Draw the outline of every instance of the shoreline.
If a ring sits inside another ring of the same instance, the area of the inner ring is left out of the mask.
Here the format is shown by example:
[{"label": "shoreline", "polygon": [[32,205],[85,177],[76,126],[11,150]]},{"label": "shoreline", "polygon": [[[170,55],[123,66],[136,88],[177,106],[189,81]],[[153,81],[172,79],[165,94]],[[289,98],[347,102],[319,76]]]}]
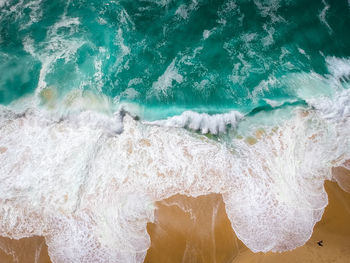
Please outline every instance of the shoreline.
[{"label": "shoreline", "polygon": [[[226,213],[221,194],[212,194],[196,197],[189,197],[181,195],[176,195],[164,200],[157,202],[156,217],[155,223],[148,223],[147,230],[151,238],[151,244],[144,261],[145,263],[160,262],[179,262],[185,260],[184,262],[221,262],[250,263],[258,262],[274,263],[283,262],[287,263],[298,262],[334,262],[338,263],[345,262],[350,258],[350,210],[350,193],[344,192],[335,182],[325,181],[325,187],[329,197],[329,201],[321,220],[315,226],[311,238],[302,246],[294,250],[281,253],[265,252],[254,253],[250,250],[236,237]],[[0,236],[0,260],[5,263],[15,262],[24,263],[28,262],[47,263],[51,262],[48,255],[48,249],[43,237],[36,236],[17,240]]]},{"label": "shoreline", "polygon": [[[157,202],[156,223],[149,223],[147,228],[151,238],[151,245],[144,262],[148,263],[157,262],[205,262],[266,263],[319,262],[346,262],[350,257],[350,214],[350,194],[342,190],[335,182],[325,181],[325,187],[328,195],[329,201],[321,220],[315,225],[311,238],[302,246],[294,250],[280,253],[264,252],[255,253],[248,249],[236,236],[227,217],[221,195],[212,194],[195,198],[177,195],[165,200]],[[203,212],[204,206],[218,207],[216,217],[212,216],[210,207]],[[201,228],[212,222],[214,231],[207,231]],[[194,216],[199,217],[193,221]],[[181,211],[180,207],[185,208]]]}]

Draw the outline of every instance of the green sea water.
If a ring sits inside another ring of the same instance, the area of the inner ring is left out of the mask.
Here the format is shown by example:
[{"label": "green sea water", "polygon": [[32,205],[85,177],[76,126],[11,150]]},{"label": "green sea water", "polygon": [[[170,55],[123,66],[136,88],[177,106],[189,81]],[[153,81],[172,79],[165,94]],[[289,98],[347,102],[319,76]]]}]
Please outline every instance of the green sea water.
[{"label": "green sea water", "polygon": [[[0,236],[17,239],[34,236],[44,236],[52,262],[140,263],[144,260],[153,240],[148,223],[154,222],[163,230],[166,244],[168,233],[158,223],[157,202],[179,194],[195,197],[216,193],[223,197],[225,212],[236,235],[253,252],[283,252],[302,246],[310,239],[314,226],[321,219],[328,200],[324,187],[324,180],[337,181],[342,188],[348,189],[348,178],[335,176],[335,166],[350,170],[350,0],[64,0],[0,0]],[[217,207],[202,206],[198,211],[207,213],[209,221],[198,219],[186,203],[178,205],[200,228],[200,240],[214,245],[213,253],[224,254],[221,246],[215,240],[214,223],[219,220]],[[183,254],[178,257],[173,253],[167,255],[169,260],[188,262],[201,247],[187,241]],[[177,225],[182,236],[183,224],[170,216],[168,220]],[[333,258],[343,260],[338,255],[338,247]],[[177,204],[169,201],[169,207]]]},{"label": "green sea water", "polygon": [[298,90],[302,88],[311,94],[330,92],[317,79],[330,75],[327,57],[350,57],[350,34],[346,34],[350,27],[350,3],[346,0],[256,0],[216,1],[204,0],[180,1],[170,0],[148,1],[62,0],[1,0],[0,9],[0,103],[6,105],[21,97],[49,87],[57,90],[58,96],[62,97],[73,90],[78,90],[107,95],[114,103],[129,102],[144,106],[146,119],[164,118],[189,110],[211,113],[225,112],[234,109],[245,113],[269,107],[269,100],[278,104],[289,103],[303,104],[303,98]]}]

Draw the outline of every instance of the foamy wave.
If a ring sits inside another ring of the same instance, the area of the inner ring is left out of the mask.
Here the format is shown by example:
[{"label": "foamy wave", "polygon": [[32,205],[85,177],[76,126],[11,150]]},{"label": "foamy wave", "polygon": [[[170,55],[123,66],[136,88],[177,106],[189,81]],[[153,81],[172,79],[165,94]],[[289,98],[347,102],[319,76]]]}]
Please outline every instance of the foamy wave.
[{"label": "foamy wave", "polygon": [[[46,78],[47,74],[51,72],[56,62],[63,58],[65,62],[67,62],[72,59],[73,55],[76,54],[77,50],[84,44],[83,40],[72,37],[77,30],[80,23],[78,18],[69,18],[63,15],[60,20],[53,25],[48,31],[47,42],[38,47],[35,47],[35,42],[29,35],[23,39],[23,44],[24,50],[40,61],[42,63],[39,75],[38,85],[36,90],[38,93],[47,87]],[[69,33],[66,37],[59,34],[59,30],[63,28],[69,28]]]},{"label": "foamy wave", "polygon": [[238,124],[239,121],[243,118],[242,114],[236,111],[232,111],[228,113],[211,115],[204,113],[199,113],[192,111],[186,111],[181,114],[182,115],[171,117],[165,120],[160,120],[147,123],[154,124],[163,126],[168,127],[175,127],[188,128],[195,131],[199,131],[204,134],[208,133],[215,134],[225,132],[228,126],[235,128]]},{"label": "foamy wave", "polygon": [[322,0],[322,2],[324,6],[324,7],[320,13],[319,16],[320,21],[326,26],[329,33],[332,33],[333,31],[326,19],[328,9],[330,8],[329,4],[324,0]]},{"label": "foamy wave", "polygon": [[[179,193],[196,196],[214,192],[223,194],[227,214],[238,237],[253,251],[287,251],[302,245],[310,238],[315,223],[320,220],[327,202],[327,196],[323,187],[324,179],[332,180],[331,169],[335,166],[344,166],[345,161],[350,159],[350,91],[345,89],[335,91],[333,97],[320,94],[317,98],[305,97],[310,109],[296,109],[294,116],[276,128],[266,128],[253,145],[235,137],[225,145],[201,135],[172,127],[183,127],[207,133],[217,134],[226,130],[228,126],[236,127],[244,116],[239,112],[211,115],[188,111],[179,116],[149,123],[136,121],[125,112],[129,111],[136,114],[141,111],[137,105],[127,104],[120,106],[116,114],[111,113],[112,101],[105,97],[97,97],[89,93],[82,94],[70,93],[60,102],[55,99],[53,89],[44,89],[40,94],[45,103],[45,108],[38,107],[39,102],[37,98],[22,99],[8,107],[0,107],[0,114],[0,235],[16,238],[38,235],[45,236],[53,262],[142,262],[150,243],[146,228],[147,223],[154,220],[154,202]],[[335,63],[346,62],[337,60],[329,61],[330,69]],[[347,74],[347,70],[341,70],[338,79]],[[316,80],[324,84],[326,80],[316,76]],[[315,77],[302,75],[297,78],[309,79]]]},{"label": "foamy wave", "polygon": [[327,57],[326,60],[327,66],[329,71],[334,78],[338,80],[349,80],[350,76],[350,59],[339,58],[335,57]]},{"label": "foamy wave", "polygon": [[[17,238],[35,235],[45,235],[48,244],[50,256],[55,262],[142,262],[150,243],[146,228],[147,222],[153,221],[153,202],[180,193],[195,196],[214,192],[223,194],[228,216],[239,238],[254,251],[283,251],[293,249],[305,243],[311,235],[314,224],[321,218],[328,199],[323,187],[324,179],[332,179],[331,167],[340,165],[350,158],[349,126],[349,114],[328,114],[327,111],[338,111],[336,107],[347,106],[347,99],[342,105],[333,100],[320,99],[313,103],[321,106],[306,113],[301,111],[277,129],[266,130],[264,135],[252,146],[241,139],[233,138],[230,147],[189,131],[137,122],[128,115],[122,120],[89,111],[78,112],[58,118],[44,110],[35,109],[24,112],[15,112],[9,108],[1,107],[0,138],[0,235]],[[109,132],[109,125],[123,121],[122,134]],[[219,123],[236,125],[230,117],[237,119],[236,112],[226,115],[227,120]],[[215,120],[212,132],[221,130]],[[349,99],[350,93],[339,94]]]},{"label": "foamy wave", "polygon": [[150,91],[150,94],[154,94],[153,93],[157,96],[162,95],[167,96],[170,88],[172,87],[173,81],[180,83],[184,80],[182,75],[178,73],[178,70],[175,65],[176,60],[174,59],[167,68],[163,74],[159,77],[157,81],[153,83],[152,88]]},{"label": "foamy wave", "polygon": [[[350,116],[350,90],[344,90],[341,92],[337,93],[334,97],[330,98],[329,97],[325,97],[320,100],[314,99],[310,99],[309,98],[308,103],[317,109],[319,114],[322,115],[322,118],[329,119],[330,121],[335,120],[340,121],[338,120],[347,121]],[[336,103],[333,102],[336,101]]]},{"label": "foamy wave", "polygon": [[1,0],[0,3],[0,7],[3,7],[6,3],[8,1],[4,0]]}]

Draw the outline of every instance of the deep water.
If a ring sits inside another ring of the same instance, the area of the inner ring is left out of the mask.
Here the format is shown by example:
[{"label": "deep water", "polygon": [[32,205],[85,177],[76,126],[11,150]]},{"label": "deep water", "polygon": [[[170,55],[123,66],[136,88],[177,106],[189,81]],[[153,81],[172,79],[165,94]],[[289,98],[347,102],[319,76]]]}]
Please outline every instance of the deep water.
[{"label": "deep water", "polygon": [[[116,104],[125,101],[144,106],[144,119],[152,120],[180,114],[185,110],[192,110],[211,114],[236,110],[246,113],[258,108],[268,106],[271,100],[279,105],[285,102],[304,102],[298,91],[302,85],[305,90],[315,75],[325,77],[330,73],[327,64],[327,57],[350,57],[350,35],[346,33],[350,26],[350,7],[346,0],[335,0],[285,1],[281,0],[255,1],[242,0],[232,1],[203,1],[199,0],[185,1],[166,0],[158,1],[108,1],[94,0],[56,1],[44,0],[28,1],[6,0],[0,2],[0,103],[7,104],[21,97],[46,88],[54,88],[61,97],[73,90],[90,91],[94,93],[107,95]],[[328,93],[321,85],[311,84],[312,93]],[[306,81],[299,76],[304,73],[309,75]]]}]

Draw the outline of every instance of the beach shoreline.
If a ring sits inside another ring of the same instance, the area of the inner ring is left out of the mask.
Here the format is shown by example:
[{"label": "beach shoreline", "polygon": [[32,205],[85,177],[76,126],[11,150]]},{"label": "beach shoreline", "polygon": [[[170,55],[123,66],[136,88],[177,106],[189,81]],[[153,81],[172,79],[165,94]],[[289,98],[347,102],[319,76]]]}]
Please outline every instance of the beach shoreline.
[{"label": "beach shoreline", "polygon": [[[149,263],[156,262],[236,262],[240,263],[269,262],[316,262],[346,262],[350,256],[350,208],[350,194],[344,191],[334,182],[326,181],[325,186],[329,199],[329,203],[321,220],[315,225],[312,236],[305,245],[294,250],[281,253],[255,253],[248,249],[236,236],[226,213],[225,206],[221,194],[212,194],[195,197],[190,197],[182,195],[176,195],[164,200],[157,202],[156,216],[155,223],[148,223],[147,229],[151,239],[151,245],[143,262]],[[15,262],[24,263],[28,262],[45,263],[51,262],[48,255],[48,249],[43,237],[36,236],[17,240],[0,236],[0,261],[5,263]]]}]

